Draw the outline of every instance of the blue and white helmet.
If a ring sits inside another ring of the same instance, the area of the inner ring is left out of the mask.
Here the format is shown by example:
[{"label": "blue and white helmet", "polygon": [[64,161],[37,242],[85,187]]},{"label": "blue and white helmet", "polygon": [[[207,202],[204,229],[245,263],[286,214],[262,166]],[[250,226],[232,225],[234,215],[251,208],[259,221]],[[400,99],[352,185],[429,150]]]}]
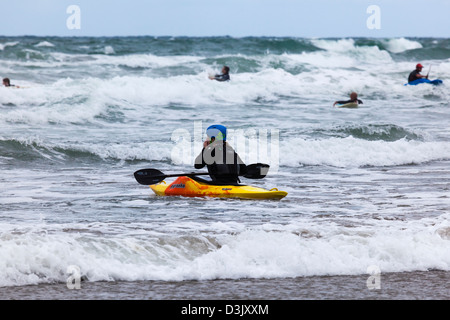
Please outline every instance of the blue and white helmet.
[{"label": "blue and white helmet", "polygon": [[221,125],[210,125],[212,126],[208,127],[206,133],[209,138],[215,138],[215,140],[221,140],[226,141],[227,131],[226,127],[225,127]]}]

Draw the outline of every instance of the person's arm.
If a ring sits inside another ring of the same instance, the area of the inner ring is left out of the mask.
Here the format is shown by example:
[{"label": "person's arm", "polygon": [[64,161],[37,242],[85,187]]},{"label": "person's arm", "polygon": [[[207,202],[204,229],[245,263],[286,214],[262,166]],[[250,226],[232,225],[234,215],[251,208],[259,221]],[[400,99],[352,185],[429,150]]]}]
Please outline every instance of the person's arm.
[{"label": "person's arm", "polygon": [[428,75],[425,76],[425,75],[420,74],[420,72],[416,71],[412,73],[414,78],[415,78],[415,80],[424,78],[428,79]]},{"label": "person's arm", "polygon": [[221,75],[217,75],[213,78],[216,80],[219,81],[223,82],[221,81],[226,81],[230,79],[229,75],[227,74],[219,74]]},{"label": "person's arm", "polygon": [[236,152],[237,163],[239,167],[239,175],[245,175],[248,171],[246,164],[245,164],[237,153]]},{"label": "person's arm", "polygon": [[344,104],[352,102],[351,100],[346,100],[348,101],[337,101],[332,105],[335,106],[337,104]]},{"label": "person's arm", "polygon": [[206,162],[205,164],[203,157],[203,152],[205,148],[203,148],[201,152],[197,157],[194,164],[195,169],[200,169],[206,166]]}]

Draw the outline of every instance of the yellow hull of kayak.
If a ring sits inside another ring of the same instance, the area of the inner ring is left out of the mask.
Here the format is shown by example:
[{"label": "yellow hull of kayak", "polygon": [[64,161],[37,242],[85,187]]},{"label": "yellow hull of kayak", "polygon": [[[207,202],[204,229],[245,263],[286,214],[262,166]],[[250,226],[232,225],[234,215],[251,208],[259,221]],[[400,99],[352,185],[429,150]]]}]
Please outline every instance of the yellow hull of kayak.
[{"label": "yellow hull of kayak", "polygon": [[202,182],[197,181],[185,176],[177,178],[173,183],[168,184],[164,181],[154,185],[150,185],[150,187],[157,196],[174,196],[197,197],[208,197],[229,198],[252,199],[269,199],[278,200],[284,198],[288,193],[284,191],[280,191],[275,188],[270,190],[246,185],[232,186],[234,185],[212,185]]}]

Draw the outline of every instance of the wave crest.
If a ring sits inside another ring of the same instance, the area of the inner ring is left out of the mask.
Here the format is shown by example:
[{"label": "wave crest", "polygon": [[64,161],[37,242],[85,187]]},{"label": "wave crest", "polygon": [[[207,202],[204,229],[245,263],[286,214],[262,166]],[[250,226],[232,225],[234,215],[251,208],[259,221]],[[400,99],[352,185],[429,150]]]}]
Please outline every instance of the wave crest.
[{"label": "wave crest", "polygon": [[425,142],[403,139],[392,141],[368,141],[354,138],[350,136],[346,138],[337,138],[313,140],[309,140],[298,138],[290,140],[289,143],[283,143],[280,147],[280,165],[296,167],[300,164],[307,165],[323,165],[339,167],[392,166],[416,164],[439,160],[450,160],[450,142]]}]

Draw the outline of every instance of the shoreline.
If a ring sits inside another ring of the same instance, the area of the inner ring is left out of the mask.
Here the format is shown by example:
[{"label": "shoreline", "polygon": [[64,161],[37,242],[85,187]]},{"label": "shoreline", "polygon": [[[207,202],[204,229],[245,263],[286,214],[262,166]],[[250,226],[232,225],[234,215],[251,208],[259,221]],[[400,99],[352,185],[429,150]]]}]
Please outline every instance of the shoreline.
[{"label": "shoreline", "polygon": [[128,282],[124,281],[96,282],[82,281],[79,289],[68,289],[66,283],[32,285],[13,287],[3,287],[0,292],[0,299],[5,300],[173,300],[183,300],[187,301],[200,300],[450,300],[450,272],[437,270],[423,271],[388,273],[380,275],[379,289],[375,288],[369,289],[368,284],[369,275],[312,276],[308,277],[265,279],[212,280],[166,281],[136,281]]}]

